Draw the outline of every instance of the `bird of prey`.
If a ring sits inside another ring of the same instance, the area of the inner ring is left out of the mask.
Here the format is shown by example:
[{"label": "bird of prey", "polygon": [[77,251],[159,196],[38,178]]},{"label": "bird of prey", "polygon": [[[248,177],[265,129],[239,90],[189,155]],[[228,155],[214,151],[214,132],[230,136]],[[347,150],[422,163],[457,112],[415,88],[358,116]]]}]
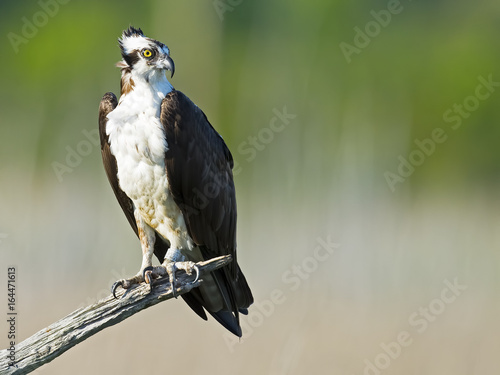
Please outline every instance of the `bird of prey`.
[{"label": "bird of prey", "polygon": [[[103,96],[99,109],[99,123],[102,157],[106,173],[115,195],[129,222],[140,241],[143,257],[139,272],[129,279],[118,280],[111,289],[114,295],[118,287],[127,288],[142,282],[152,284],[154,277],[168,274],[175,292],[175,269],[184,269],[187,273],[198,272],[194,262],[230,254],[233,260],[230,264],[205,276],[202,285],[181,296],[201,318],[207,320],[206,310],[229,331],[240,337],[242,333],[239,321],[239,313],[246,314],[254,299],[236,258],[236,202],[232,171],[233,163],[232,155],[222,138],[211,125],[204,114],[187,96],[173,88],[166,76],[167,69],[174,75],[174,64],[168,47],[159,41],[146,37],[140,28],[129,27],[118,40],[123,58],[117,65],[121,70],[121,95],[119,101],[111,91]],[[154,253],[162,265],[154,267],[151,261]]]}]

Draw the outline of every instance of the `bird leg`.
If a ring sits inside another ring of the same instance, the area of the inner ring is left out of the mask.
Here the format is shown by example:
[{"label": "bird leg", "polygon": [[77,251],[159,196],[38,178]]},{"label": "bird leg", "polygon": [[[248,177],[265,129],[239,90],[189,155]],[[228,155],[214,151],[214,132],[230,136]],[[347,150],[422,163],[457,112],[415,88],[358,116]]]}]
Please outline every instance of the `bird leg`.
[{"label": "bird leg", "polygon": [[134,214],[138,229],[139,239],[140,239],[143,256],[141,267],[138,273],[134,276],[132,278],[119,280],[114,283],[111,289],[113,295],[116,299],[116,291],[118,287],[122,287],[124,289],[128,289],[134,285],[140,284],[144,281],[149,284],[152,285],[151,271],[153,270],[152,263],[152,259],[156,237],[155,231],[150,226],[146,224],[139,211],[135,208]]}]

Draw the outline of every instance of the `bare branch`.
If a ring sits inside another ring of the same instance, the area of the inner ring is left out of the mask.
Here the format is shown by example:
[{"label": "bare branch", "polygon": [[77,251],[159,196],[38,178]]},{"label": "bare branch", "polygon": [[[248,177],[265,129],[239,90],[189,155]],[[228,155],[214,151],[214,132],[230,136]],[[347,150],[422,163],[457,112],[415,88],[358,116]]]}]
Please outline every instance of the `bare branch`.
[{"label": "bare branch", "polygon": [[[64,318],[41,330],[15,346],[15,367],[9,367],[9,358],[10,353],[8,349],[0,350],[0,373],[17,375],[30,373],[42,365],[51,361],[59,356],[69,349],[107,327],[114,325],[135,314],[149,307],[174,297],[167,277],[155,281],[153,290],[150,294],[149,285],[143,284],[125,291],[121,289],[117,292],[118,300],[111,295],[92,305],[78,309]],[[180,269],[176,274],[176,296],[184,294],[203,283],[203,275],[227,264],[231,261],[232,256],[228,255],[197,263],[201,277],[197,282],[193,283],[194,275],[188,275]]]}]

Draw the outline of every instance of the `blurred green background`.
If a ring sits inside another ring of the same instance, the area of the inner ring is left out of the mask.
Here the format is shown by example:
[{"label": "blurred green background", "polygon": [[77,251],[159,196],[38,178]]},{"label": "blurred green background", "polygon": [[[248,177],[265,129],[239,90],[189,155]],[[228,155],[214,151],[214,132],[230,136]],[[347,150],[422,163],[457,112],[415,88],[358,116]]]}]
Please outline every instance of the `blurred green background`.
[{"label": "blurred green background", "polygon": [[[0,23],[2,72],[0,150],[0,257],[5,279],[8,264],[18,269],[18,332],[21,340],[78,308],[106,296],[113,281],[137,273],[141,258],[139,243],[119,207],[105,177],[95,133],[99,100],[106,91],[119,92],[119,69],[113,65],[121,59],[116,39],[127,26],[141,27],[146,35],[168,44],[177,69],[172,84],[200,106],[231,149],[237,164],[235,175],[238,203],[238,257],[257,301],[243,322],[244,338],[235,343],[213,319],[203,323],[181,300],[160,304],[94,336],[36,372],[58,374],[176,372],[220,374],[496,374],[500,365],[499,283],[500,241],[500,154],[498,150],[500,105],[500,3],[496,1],[334,1],[319,0],[113,1],[43,0],[0,3]],[[389,345],[406,331],[412,343]],[[450,303],[448,284],[463,285]],[[327,241],[337,244],[331,254],[317,248]],[[7,324],[3,324],[2,346],[7,347]]]}]

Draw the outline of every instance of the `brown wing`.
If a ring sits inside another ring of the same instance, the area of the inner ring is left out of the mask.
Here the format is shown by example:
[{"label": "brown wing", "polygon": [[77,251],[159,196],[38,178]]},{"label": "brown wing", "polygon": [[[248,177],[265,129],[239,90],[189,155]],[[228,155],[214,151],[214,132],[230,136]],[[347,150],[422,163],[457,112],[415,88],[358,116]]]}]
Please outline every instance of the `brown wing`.
[{"label": "brown wing", "polygon": [[227,147],[222,139],[209,123],[202,111],[180,92],[172,91],[164,100],[162,104],[161,121],[164,126],[168,147],[165,157],[166,168],[170,188],[175,201],[183,212],[189,233],[196,244],[200,246],[205,246],[212,256],[217,256],[231,254],[235,260],[236,254],[236,208],[235,191],[232,173],[233,159]]},{"label": "brown wing", "polygon": [[[233,161],[231,154],[220,135],[211,126],[203,112],[181,92],[175,90],[167,94],[162,103],[160,118],[164,128],[168,146],[165,158],[168,181],[173,197],[183,214],[189,234],[194,241],[200,248],[205,259],[217,256],[231,254],[234,260],[229,266],[215,272],[213,274],[226,308],[220,312],[208,311],[221,323],[236,334],[241,335],[238,320],[238,311],[244,311],[253,301],[252,294],[236,261],[236,202],[232,171]],[[205,308],[203,300],[198,299]],[[238,325],[235,331],[233,323]]]},{"label": "brown wing", "polygon": [[[116,108],[118,102],[116,96],[112,93],[108,92],[103,97],[100,103],[99,110],[99,130],[100,136],[102,157],[105,170],[107,176],[113,191],[126,217],[138,237],[138,230],[134,215],[134,207],[132,201],[119,186],[117,174],[117,164],[116,159],[110,150],[109,138],[106,132],[107,116],[110,112]],[[154,254],[156,255],[160,262],[162,262],[169,246],[159,235],[156,235]]]}]

